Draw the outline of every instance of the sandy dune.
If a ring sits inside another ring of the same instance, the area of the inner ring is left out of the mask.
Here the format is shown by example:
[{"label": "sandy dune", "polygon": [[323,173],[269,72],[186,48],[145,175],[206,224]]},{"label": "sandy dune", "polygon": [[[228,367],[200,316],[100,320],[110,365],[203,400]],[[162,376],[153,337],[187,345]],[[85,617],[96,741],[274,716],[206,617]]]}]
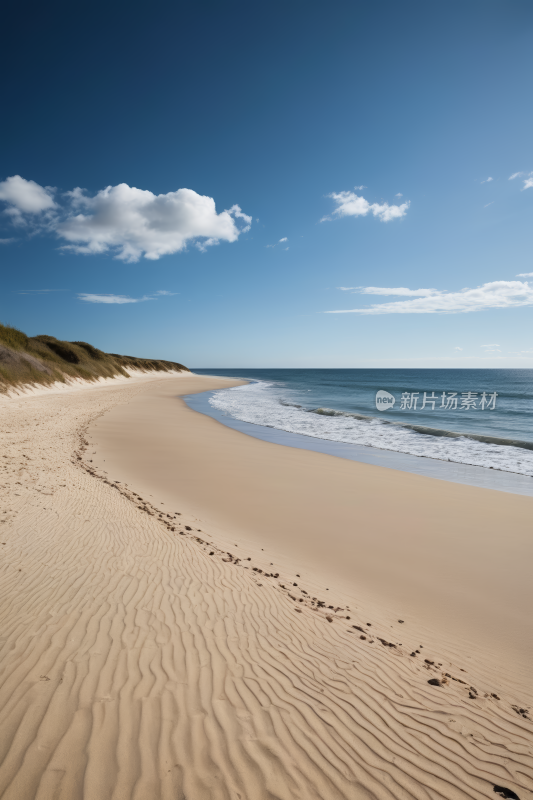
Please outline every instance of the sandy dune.
[{"label": "sandy dune", "polygon": [[[520,606],[528,592],[502,576],[510,590],[485,599],[488,607],[505,606],[494,621],[489,613],[483,624],[495,627],[492,649],[486,634],[475,638],[479,608],[451,631],[448,611],[431,624],[416,586],[403,598],[410,615],[398,618],[396,590],[381,590],[370,558],[368,580],[350,580],[342,565],[343,553],[320,564],[321,550],[297,487],[280,502],[278,487],[258,486],[258,476],[277,470],[281,484],[306,469],[305,482],[332,460],[323,477],[332,486],[353,466],[363,482],[358,503],[344,510],[361,532],[361,576],[372,550],[366,528],[376,469],[254,441],[253,453],[243,442],[253,441],[187,409],[174,395],[233,383],[190,375],[2,402],[0,485],[0,798],[8,800],[219,800],[307,800],[337,798],[495,798],[494,785],[512,788],[521,800],[531,797],[533,786],[533,725],[528,715],[527,644],[519,645],[517,616],[526,642],[531,630],[528,613]],[[529,524],[532,500],[463,487],[467,494],[441,497],[448,484],[390,472],[381,504],[400,520],[405,495],[422,485],[442,515],[450,503],[477,503],[487,526],[496,514],[480,557],[488,569],[505,535],[519,561],[531,556]],[[324,497],[311,497],[324,539],[334,541],[334,527],[323,522],[326,511],[336,520],[338,499],[324,510]],[[312,544],[303,569],[294,542],[307,536]],[[149,452],[139,447],[149,419],[155,420]],[[429,607],[438,606],[430,575],[424,578]],[[506,672],[499,639],[508,627]],[[381,559],[403,566],[398,549]],[[130,448],[124,461],[124,432],[129,425]],[[518,564],[515,583],[530,569]],[[440,562],[429,559],[438,577]],[[172,468],[174,478],[160,484]],[[313,597],[326,603],[318,611]]]}]

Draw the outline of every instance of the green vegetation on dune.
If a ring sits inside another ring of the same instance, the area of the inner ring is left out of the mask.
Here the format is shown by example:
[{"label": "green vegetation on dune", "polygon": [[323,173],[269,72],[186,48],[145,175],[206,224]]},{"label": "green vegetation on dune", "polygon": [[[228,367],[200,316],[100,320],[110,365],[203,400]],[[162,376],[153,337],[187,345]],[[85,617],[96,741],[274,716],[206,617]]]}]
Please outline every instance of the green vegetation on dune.
[{"label": "green vegetation on dune", "polygon": [[147,372],[189,371],[186,367],[178,363],[156,359],[147,359],[106,353],[85,342],[66,342],[47,335],[31,337],[14,327],[0,324],[0,393],[5,393],[12,387],[28,384],[50,384],[56,381],[65,382],[76,377],[88,380],[96,380],[101,377],[129,376],[128,370],[139,370]]}]

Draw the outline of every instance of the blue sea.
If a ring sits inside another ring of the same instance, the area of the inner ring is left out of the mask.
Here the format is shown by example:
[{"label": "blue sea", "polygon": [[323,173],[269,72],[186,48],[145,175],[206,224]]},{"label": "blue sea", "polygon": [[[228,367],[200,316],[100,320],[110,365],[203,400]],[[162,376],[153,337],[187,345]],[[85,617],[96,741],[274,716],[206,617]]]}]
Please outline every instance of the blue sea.
[{"label": "blue sea", "polygon": [[480,466],[533,476],[533,370],[371,369],[249,369],[213,368],[192,370],[198,374],[223,375],[250,380],[248,385],[215,392],[209,401],[214,408],[239,420],[321,439],[351,443],[454,462]]}]

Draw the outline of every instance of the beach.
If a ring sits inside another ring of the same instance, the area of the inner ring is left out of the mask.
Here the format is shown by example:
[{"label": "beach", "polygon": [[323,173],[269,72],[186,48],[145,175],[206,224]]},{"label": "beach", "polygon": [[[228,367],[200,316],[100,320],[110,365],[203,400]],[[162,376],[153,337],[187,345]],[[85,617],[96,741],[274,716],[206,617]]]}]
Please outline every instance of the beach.
[{"label": "beach", "polygon": [[1,542],[0,793],[2,800],[217,798],[467,798],[494,797],[494,786],[510,788],[522,800],[533,790],[533,737],[531,676],[533,591],[531,582],[533,498],[462,485],[252,439],[188,408],[180,396],[239,385],[238,380],[182,373],[2,400]]}]

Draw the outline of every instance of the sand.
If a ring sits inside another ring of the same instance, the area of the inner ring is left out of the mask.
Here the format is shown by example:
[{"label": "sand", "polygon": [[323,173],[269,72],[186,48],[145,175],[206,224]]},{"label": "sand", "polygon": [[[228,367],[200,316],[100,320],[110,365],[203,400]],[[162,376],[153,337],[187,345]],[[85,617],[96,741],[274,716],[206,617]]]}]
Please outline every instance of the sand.
[{"label": "sand", "polygon": [[425,798],[495,797],[493,785],[508,787],[524,800],[533,790],[533,725],[530,718],[532,499],[463,486],[253,440],[187,408],[176,395],[237,384],[220,378],[165,376],[1,402],[0,491],[0,797],[4,800],[208,799]]}]

